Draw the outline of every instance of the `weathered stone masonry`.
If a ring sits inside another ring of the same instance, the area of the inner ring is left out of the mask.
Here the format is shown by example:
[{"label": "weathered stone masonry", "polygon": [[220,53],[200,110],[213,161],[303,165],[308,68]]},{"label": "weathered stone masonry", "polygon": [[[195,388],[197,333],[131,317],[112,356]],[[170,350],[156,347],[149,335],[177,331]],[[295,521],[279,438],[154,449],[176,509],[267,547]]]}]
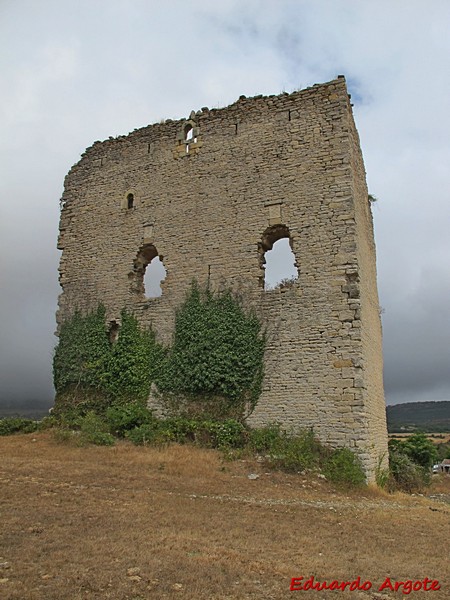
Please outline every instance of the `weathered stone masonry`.
[{"label": "weathered stone masonry", "polygon": [[[360,147],[344,77],[333,81],[297,92],[267,97],[241,98],[228,108],[194,111],[188,119],[151,125],[121,137],[93,144],[66,177],[58,247],[63,250],[60,267],[61,294],[57,319],[60,325],[76,308],[86,311],[104,302],[110,322],[120,323],[120,311],[124,306],[134,311],[143,325],[153,325],[161,341],[169,343],[173,330],[175,309],[181,304],[193,278],[216,287],[226,285],[241,289],[269,328],[263,394],[249,421],[253,426],[278,421],[290,428],[312,427],[324,442],[358,449],[369,477],[373,478],[378,459],[387,453],[387,440],[382,375],[381,329],[376,281],[375,252],[371,214]],[[294,286],[264,292],[264,254],[279,237],[289,237],[300,275]],[[161,297],[149,299],[144,296],[143,276],[147,264],[159,254],[167,270]]]}]

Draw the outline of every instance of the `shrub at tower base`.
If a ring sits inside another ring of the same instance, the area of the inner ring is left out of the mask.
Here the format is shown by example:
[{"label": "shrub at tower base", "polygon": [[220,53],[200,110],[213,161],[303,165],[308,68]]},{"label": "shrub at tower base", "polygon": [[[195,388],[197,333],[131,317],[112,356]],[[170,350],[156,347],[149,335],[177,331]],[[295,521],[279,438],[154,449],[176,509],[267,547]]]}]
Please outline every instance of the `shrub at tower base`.
[{"label": "shrub at tower base", "polygon": [[174,410],[191,414],[197,412],[220,418],[232,416],[241,418],[254,408],[261,392],[265,338],[260,322],[255,315],[244,310],[239,300],[229,291],[219,294],[203,291],[194,283],[184,303],[177,312],[173,342],[167,349],[157,342],[154,331],[141,329],[134,316],[124,310],[121,315],[121,325],[117,341],[111,341],[105,323],[105,308],[100,305],[96,311],[84,316],[78,313],[62,325],[58,345],[55,351],[53,367],[56,396],[55,408],[57,412],[76,411],[83,415],[89,410],[104,412],[111,404],[135,402],[145,404],[153,383],[162,399]]}]

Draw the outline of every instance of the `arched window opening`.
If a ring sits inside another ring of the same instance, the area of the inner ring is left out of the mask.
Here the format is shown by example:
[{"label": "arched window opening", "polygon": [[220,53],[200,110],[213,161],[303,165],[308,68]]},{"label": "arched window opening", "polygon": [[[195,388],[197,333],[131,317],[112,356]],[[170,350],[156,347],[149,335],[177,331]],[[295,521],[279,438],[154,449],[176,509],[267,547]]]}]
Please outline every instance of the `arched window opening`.
[{"label": "arched window opening", "polygon": [[265,253],[265,258],[266,262],[265,266],[264,289],[269,290],[291,284],[298,279],[298,271],[295,262],[295,257],[290,246],[288,238],[284,238],[275,242],[272,249]]},{"label": "arched window opening", "polygon": [[281,225],[275,225],[267,229],[262,236],[262,241],[259,245],[260,261],[260,265],[265,274],[260,278],[262,287],[267,291],[282,287],[291,286],[298,278],[298,270],[295,256],[292,249],[290,235],[288,227]]},{"label": "arched window opening", "polygon": [[140,249],[133,263],[133,271],[129,273],[129,277],[131,284],[131,290],[142,298],[156,298],[161,296],[162,292],[160,284],[165,278],[166,274],[166,270],[162,262],[163,258],[158,252],[155,246],[150,243],[144,243]]},{"label": "arched window opening", "polygon": [[133,208],[134,204],[134,195],[131,193],[130,192],[127,196],[127,208],[129,209]]},{"label": "arched window opening", "polygon": [[143,281],[144,287],[144,293],[147,298],[156,298],[162,296],[161,282],[165,280],[167,272],[162,261],[162,257],[157,256],[148,264],[145,270]]}]

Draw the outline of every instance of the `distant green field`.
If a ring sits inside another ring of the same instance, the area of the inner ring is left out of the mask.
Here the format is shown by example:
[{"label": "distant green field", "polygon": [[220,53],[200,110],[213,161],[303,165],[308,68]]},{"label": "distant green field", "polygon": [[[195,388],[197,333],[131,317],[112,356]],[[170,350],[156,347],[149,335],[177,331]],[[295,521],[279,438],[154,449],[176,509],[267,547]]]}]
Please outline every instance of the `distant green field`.
[{"label": "distant green field", "polygon": [[401,432],[418,430],[431,433],[436,432],[446,432],[450,431],[450,401],[442,401],[440,402],[420,402],[400,404],[387,407],[387,420],[389,433]]}]

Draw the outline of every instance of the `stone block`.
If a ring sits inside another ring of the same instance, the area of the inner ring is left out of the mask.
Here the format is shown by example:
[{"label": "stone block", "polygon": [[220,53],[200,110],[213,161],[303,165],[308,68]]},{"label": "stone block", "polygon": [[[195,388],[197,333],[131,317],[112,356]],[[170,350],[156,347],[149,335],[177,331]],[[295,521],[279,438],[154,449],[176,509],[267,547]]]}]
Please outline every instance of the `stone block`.
[{"label": "stone block", "polygon": [[333,362],[333,366],[336,368],[340,368],[351,367],[352,365],[353,364],[351,359],[338,359]]}]

